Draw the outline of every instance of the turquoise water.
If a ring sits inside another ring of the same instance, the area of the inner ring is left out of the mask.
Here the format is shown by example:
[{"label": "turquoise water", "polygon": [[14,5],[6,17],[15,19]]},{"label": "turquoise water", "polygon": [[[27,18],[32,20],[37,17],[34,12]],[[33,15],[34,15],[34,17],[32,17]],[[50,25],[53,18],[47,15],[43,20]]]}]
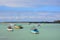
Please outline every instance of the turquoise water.
[{"label": "turquoise water", "polygon": [[14,29],[14,31],[12,32],[8,32],[7,29],[8,23],[0,23],[0,40],[60,40],[60,24],[49,24],[45,23],[47,24],[42,23],[40,27],[37,27],[39,31],[39,34],[32,34],[30,31],[33,26],[37,26],[37,24],[33,24],[33,23],[30,25],[27,24],[29,23],[17,23],[15,24],[21,25],[25,28],[21,29]]}]

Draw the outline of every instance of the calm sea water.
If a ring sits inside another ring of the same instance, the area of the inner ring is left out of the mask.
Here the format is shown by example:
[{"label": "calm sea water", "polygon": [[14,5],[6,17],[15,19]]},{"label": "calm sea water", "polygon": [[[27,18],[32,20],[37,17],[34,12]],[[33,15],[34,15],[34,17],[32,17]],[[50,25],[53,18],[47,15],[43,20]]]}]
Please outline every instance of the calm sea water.
[{"label": "calm sea water", "polygon": [[[29,25],[28,23],[16,23],[17,25],[21,25],[25,28],[21,29],[14,29],[14,31],[12,32],[8,32],[7,29],[8,23],[0,23],[0,40],[60,40],[60,24],[49,24],[45,23],[47,24],[43,23],[39,25],[42,25],[38,27],[37,25],[39,24],[35,24],[33,23]],[[39,31],[39,34],[32,34],[31,31],[30,31],[33,26],[37,27]]]}]

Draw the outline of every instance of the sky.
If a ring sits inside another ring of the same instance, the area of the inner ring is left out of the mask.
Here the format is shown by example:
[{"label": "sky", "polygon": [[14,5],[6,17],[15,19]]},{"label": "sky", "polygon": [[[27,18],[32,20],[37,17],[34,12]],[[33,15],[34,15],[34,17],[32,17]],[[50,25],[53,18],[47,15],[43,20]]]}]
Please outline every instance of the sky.
[{"label": "sky", "polygon": [[60,20],[60,0],[0,0],[0,22],[17,22],[15,21],[20,22],[25,22],[23,21],[30,22],[36,22],[45,21],[49,21]]}]

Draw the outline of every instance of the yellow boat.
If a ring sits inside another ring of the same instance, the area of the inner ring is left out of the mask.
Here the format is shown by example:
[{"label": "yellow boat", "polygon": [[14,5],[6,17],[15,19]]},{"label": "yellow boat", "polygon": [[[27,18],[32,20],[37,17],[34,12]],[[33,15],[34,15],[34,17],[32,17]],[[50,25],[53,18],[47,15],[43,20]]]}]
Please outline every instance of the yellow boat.
[{"label": "yellow boat", "polygon": [[13,27],[16,29],[22,29],[24,27],[18,26]]}]

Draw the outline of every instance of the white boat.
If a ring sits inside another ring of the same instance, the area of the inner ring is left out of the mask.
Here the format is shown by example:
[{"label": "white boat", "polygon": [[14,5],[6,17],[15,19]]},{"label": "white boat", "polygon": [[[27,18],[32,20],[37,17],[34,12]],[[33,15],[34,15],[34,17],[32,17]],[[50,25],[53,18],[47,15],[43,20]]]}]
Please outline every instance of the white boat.
[{"label": "white boat", "polygon": [[31,31],[32,33],[36,34],[40,33],[39,32],[32,30]]}]

